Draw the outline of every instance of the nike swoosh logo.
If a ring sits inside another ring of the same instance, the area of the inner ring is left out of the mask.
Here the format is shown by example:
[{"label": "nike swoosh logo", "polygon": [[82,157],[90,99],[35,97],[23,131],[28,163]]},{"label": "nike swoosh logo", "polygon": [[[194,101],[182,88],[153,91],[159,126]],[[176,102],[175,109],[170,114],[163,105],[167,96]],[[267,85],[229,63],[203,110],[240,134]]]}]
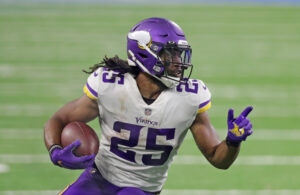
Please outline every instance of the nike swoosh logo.
[{"label": "nike swoosh logo", "polygon": [[206,90],[208,88],[205,86],[203,86],[203,89]]},{"label": "nike swoosh logo", "polygon": [[97,77],[98,75],[98,73],[94,72],[94,76]]}]

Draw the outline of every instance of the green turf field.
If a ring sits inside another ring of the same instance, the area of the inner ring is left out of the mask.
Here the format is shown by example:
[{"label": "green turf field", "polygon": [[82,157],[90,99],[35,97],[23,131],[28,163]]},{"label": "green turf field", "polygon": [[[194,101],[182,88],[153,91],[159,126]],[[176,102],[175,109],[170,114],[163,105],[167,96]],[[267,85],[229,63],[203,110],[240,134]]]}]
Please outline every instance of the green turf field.
[{"label": "green turf field", "polygon": [[[211,90],[213,97],[212,101],[213,105],[209,112],[212,121],[223,140],[225,136],[227,111],[230,107],[239,112],[248,105],[253,105],[254,109],[250,116],[254,127],[254,134],[243,144],[237,162],[228,170],[217,170],[202,158],[191,136],[188,135],[171,169],[162,195],[175,194],[300,194],[300,26],[300,7],[276,7],[202,6],[198,5],[182,6],[132,6],[35,4],[20,5],[16,4],[0,4],[0,194],[19,194],[15,191],[21,189],[21,193],[53,194],[75,180],[82,171],[70,171],[51,165],[43,141],[43,125],[54,112],[65,103],[82,95],[82,88],[88,76],[80,71],[96,63],[106,54],[110,56],[117,54],[126,58],[126,36],[130,28],[140,20],[149,17],[166,17],[175,21],[183,28],[193,49],[194,78],[202,79]],[[97,120],[89,124],[100,132]]]}]

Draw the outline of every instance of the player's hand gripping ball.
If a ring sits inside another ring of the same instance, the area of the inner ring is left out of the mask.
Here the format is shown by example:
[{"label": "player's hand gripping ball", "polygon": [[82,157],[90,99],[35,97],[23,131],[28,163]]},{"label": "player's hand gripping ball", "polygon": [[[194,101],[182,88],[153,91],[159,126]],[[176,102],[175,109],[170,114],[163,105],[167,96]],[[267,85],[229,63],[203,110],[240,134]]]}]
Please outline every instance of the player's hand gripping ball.
[{"label": "player's hand gripping ball", "polygon": [[245,141],[247,137],[253,133],[252,128],[252,124],[248,118],[247,117],[249,113],[253,110],[253,107],[252,106],[248,106],[237,118],[234,118],[234,111],[233,109],[229,109],[228,114],[227,124],[228,126],[228,132],[226,140],[230,142],[240,143],[241,141]]},{"label": "player's hand gripping ball", "polygon": [[99,147],[99,140],[97,134],[93,130],[93,129],[84,123],[80,122],[71,122],[63,129],[61,137],[61,142],[63,147],[56,145],[51,149],[50,147],[50,155],[51,159],[54,164],[65,168],[72,169],[84,169],[90,166],[94,163],[94,159]]}]

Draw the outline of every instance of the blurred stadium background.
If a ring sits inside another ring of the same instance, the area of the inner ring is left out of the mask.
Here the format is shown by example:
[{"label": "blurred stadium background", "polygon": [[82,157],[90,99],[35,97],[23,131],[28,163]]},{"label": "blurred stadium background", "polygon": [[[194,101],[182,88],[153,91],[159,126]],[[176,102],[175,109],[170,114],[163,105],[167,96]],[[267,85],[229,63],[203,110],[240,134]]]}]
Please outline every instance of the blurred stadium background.
[{"label": "blurred stadium background", "polygon": [[[194,0],[178,1],[150,1],[156,3],[151,4],[144,1],[131,0],[107,1],[70,1],[46,0],[14,1],[0,0],[0,194],[54,194],[76,179],[81,172],[62,169],[51,164],[43,142],[43,125],[54,112],[65,103],[82,95],[82,88],[88,76],[81,71],[100,61],[104,55],[112,56],[116,54],[126,59],[126,36],[130,28],[139,21],[148,17],[165,17],[175,21],[183,28],[193,49],[194,77],[205,81],[213,95],[213,106],[209,112],[212,121],[222,139],[225,138],[227,110],[233,107],[238,114],[247,105],[253,105],[254,109],[250,117],[254,125],[254,134],[242,146],[240,155],[234,165],[227,171],[214,169],[201,155],[189,133],[171,169],[162,195],[243,194],[280,194],[284,195],[300,194],[300,66],[300,1],[294,0],[287,1],[273,0],[198,1]],[[89,124],[100,133],[97,120]]]}]

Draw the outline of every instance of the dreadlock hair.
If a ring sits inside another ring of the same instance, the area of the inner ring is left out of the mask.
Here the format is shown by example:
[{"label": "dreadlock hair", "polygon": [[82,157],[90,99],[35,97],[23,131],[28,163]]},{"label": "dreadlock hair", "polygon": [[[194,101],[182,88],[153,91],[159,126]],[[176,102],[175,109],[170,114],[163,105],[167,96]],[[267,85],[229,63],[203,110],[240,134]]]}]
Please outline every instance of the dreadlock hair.
[{"label": "dreadlock hair", "polygon": [[130,73],[136,76],[138,75],[139,70],[137,67],[133,66],[129,66],[128,62],[125,60],[119,58],[117,54],[113,57],[109,58],[105,55],[105,56],[101,62],[91,67],[88,68],[90,69],[89,71],[83,70],[82,71],[88,74],[90,74],[96,70],[100,67],[104,67],[109,69],[110,70],[114,70],[119,72],[119,74]]}]

